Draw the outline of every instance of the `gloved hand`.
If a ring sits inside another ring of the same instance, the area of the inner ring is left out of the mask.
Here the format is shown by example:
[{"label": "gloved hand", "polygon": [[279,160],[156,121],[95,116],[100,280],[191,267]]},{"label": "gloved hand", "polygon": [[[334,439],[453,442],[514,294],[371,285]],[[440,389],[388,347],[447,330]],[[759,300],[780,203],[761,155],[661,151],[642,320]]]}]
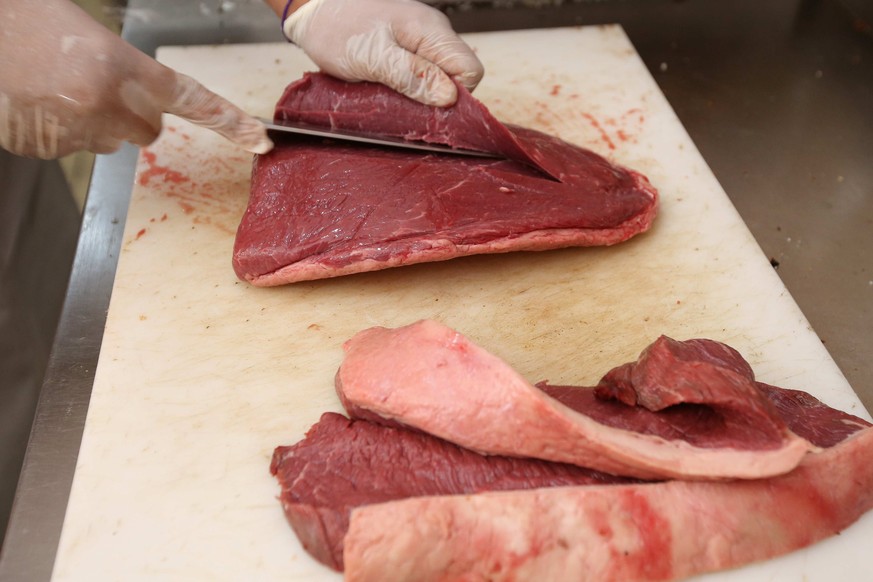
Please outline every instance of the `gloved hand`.
[{"label": "gloved hand", "polygon": [[443,13],[416,0],[310,0],[295,11],[283,23],[284,34],[302,49],[324,72],[348,81],[371,81],[380,82],[411,98],[430,105],[449,106],[457,100],[457,89],[450,77],[454,78],[470,90],[474,89],[484,74],[484,68],[469,46],[458,37]]},{"label": "gloved hand", "polygon": [[84,149],[97,153],[107,153],[118,149],[124,140],[142,146],[151,143],[161,131],[161,112],[174,114],[216,131],[249,151],[262,153],[273,147],[261,123],[192,79],[160,64],[124,41],[95,21],[69,0],[0,0],[2,19],[0,26],[0,146],[16,154],[49,159]]}]

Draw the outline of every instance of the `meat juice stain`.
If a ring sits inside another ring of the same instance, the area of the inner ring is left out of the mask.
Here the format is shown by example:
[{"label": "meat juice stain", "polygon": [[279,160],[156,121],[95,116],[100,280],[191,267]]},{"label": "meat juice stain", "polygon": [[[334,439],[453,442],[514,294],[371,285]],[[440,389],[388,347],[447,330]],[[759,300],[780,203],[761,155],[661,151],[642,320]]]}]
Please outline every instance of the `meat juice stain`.
[{"label": "meat juice stain", "polygon": [[[581,115],[597,132],[601,141],[611,150],[617,150],[617,142],[625,143],[630,142],[637,143],[636,135],[645,121],[645,116],[642,108],[636,107],[629,109],[617,117],[610,117],[600,120],[590,113],[580,112],[575,108],[563,113],[555,111],[554,107],[540,101],[535,101],[533,105],[536,109],[535,120],[541,130],[552,133],[557,133],[552,120],[548,119],[546,113],[558,118],[560,124],[565,124],[569,116]],[[549,93],[552,96],[561,96],[568,101],[577,100],[580,96],[576,93],[572,93],[564,97],[561,93],[563,86],[555,83]]]},{"label": "meat juice stain", "polygon": [[[147,165],[147,169],[139,173],[137,180],[137,184],[144,186],[149,186],[153,179],[160,177],[162,183],[171,185],[166,189],[167,196],[174,196],[175,192],[174,185],[187,184],[192,183],[190,177],[168,167],[157,163],[157,157],[155,153],[147,149],[143,149],[141,152],[143,159]],[[187,214],[193,211],[193,206],[187,204],[188,208],[183,205],[183,211]],[[177,130],[168,126],[167,130],[173,133]]]},{"label": "meat juice stain", "polygon": [[207,216],[196,216],[192,219],[194,223],[200,225],[209,225],[214,227],[222,231],[232,235],[236,232],[234,229],[229,227],[218,221],[213,221],[211,217]]},{"label": "meat juice stain", "polygon": [[144,148],[141,153],[146,164],[148,166],[146,170],[140,173],[137,179],[139,185],[147,186],[153,178],[160,176],[163,182],[167,182],[175,184],[190,182],[190,178],[179,172],[171,169],[167,166],[163,166],[156,163],[156,154]]},{"label": "meat juice stain", "polygon": [[[224,215],[236,217],[241,211],[224,202],[222,198],[216,195],[217,190],[223,193],[247,188],[244,182],[249,177],[240,172],[240,166],[235,164],[250,164],[250,158],[241,156],[213,156],[204,160],[197,160],[197,167],[204,169],[208,176],[206,181],[196,181],[190,176],[166,166],[158,163],[156,153],[144,147],[141,153],[146,168],[137,175],[137,185],[157,187],[166,197],[174,199],[184,214],[193,216],[195,224],[204,224],[213,226],[225,233],[235,234],[235,224],[225,224],[219,218]],[[190,157],[189,145],[185,143],[171,146],[178,154]],[[166,131],[177,135],[187,142],[190,136],[169,125]],[[217,180],[239,174],[239,179],[218,182]],[[201,214],[207,212],[206,217]]]},{"label": "meat juice stain", "polygon": [[[645,120],[645,116],[640,108],[631,108],[616,118],[606,118],[602,122],[589,113],[580,114],[597,130],[601,139],[611,151],[616,149],[616,141],[623,143],[638,143],[636,135]],[[606,130],[607,127],[611,128],[611,132]],[[634,131],[630,128],[637,129]]]},{"label": "meat juice stain", "polygon": [[588,113],[582,113],[582,116],[589,121],[592,126],[599,132],[601,139],[607,146],[611,150],[616,150],[616,145],[612,140],[609,135],[603,127],[598,121],[595,117]]},{"label": "meat juice stain", "polygon": [[[641,124],[645,122],[645,116],[640,108],[632,108],[627,111],[622,115],[622,119],[626,122],[636,123]],[[629,119],[634,116],[637,119]]]}]

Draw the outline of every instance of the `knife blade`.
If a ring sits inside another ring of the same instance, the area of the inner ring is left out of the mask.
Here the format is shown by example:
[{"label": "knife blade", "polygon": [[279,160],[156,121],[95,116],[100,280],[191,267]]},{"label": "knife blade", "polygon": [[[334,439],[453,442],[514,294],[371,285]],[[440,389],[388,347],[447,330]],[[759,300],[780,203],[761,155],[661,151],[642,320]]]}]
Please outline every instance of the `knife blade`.
[{"label": "knife blade", "polygon": [[264,125],[269,132],[277,132],[322,137],[388,147],[410,149],[425,152],[489,158],[500,158],[504,157],[497,154],[453,147],[448,145],[427,143],[418,141],[411,141],[389,136],[380,136],[317,126],[296,122],[289,122],[285,121],[278,123],[262,118],[258,118]]}]

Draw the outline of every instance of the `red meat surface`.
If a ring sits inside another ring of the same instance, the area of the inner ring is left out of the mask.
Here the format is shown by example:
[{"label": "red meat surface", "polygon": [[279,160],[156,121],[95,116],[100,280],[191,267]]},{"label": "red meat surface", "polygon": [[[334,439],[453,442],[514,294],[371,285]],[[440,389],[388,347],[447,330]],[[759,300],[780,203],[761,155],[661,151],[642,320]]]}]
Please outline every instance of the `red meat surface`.
[{"label": "red meat surface", "polygon": [[380,85],[347,83],[325,74],[307,74],[299,81],[288,87],[277,105],[274,116],[275,121],[304,122],[310,124],[370,134],[402,138],[407,140],[442,144],[460,148],[501,154],[507,158],[530,166],[559,181],[563,169],[555,164],[560,160],[546,157],[547,152],[527,146],[511,131],[520,127],[503,125],[467,90],[459,91],[457,103],[451,108],[428,107],[410,99],[404,98]]},{"label": "red meat surface", "polygon": [[[688,479],[757,478],[781,474],[793,469],[814,445],[792,432],[768,398],[758,389],[747,363],[733,350],[709,339],[680,342],[660,337],[634,364],[621,366],[606,375],[598,391],[611,399],[595,398],[593,390],[532,385],[506,363],[470,341],[461,334],[435,321],[424,320],[398,329],[372,328],[360,332],[345,343],[345,357],[336,376],[337,392],[352,416],[411,426],[480,453],[530,457],[579,465],[609,473],[648,479],[680,478]],[[617,391],[625,401],[640,402],[636,407],[611,397]]]},{"label": "red meat surface", "polygon": [[275,118],[448,144],[501,154],[509,159],[492,159],[414,152],[302,137],[280,140],[272,152],[254,158],[250,200],[236,236],[232,263],[238,276],[256,285],[267,286],[329,277],[475,254],[615,244],[649,229],[657,210],[657,192],[642,174],[615,165],[595,153],[534,130],[501,124],[462,87],[457,104],[447,110],[421,105],[377,83],[345,83],[321,74],[310,74],[288,88],[277,106]]},{"label": "red meat surface", "polygon": [[421,432],[386,426],[362,420],[350,420],[336,413],[326,413],[307,433],[305,439],[294,445],[276,447],[270,469],[282,484],[281,499],[287,518],[307,551],[324,563],[340,571],[343,565],[343,538],[347,530],[351,510],[359,506],[424,495],[473,494],[483,492],[569,485],[591,485],[609,483],[628,483],[634,480],[606,474],[572,465],[501,456],[483,456]]}]

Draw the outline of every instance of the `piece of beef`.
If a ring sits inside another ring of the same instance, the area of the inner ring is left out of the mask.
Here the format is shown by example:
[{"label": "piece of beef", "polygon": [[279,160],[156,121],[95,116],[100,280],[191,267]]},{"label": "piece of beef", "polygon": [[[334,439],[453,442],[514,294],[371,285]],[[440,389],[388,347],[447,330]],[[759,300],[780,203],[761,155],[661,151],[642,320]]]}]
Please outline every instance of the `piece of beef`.
[{"label": "piece of beef", "polygon": [[299,443],[275,448],[270,471],[277,476],[282,486],[281,501],[288,520],[306,550],[320,561],[337,570],[343,569],[343,538],[348,528],[349,515],[353,507],[425,495],[475,494],[480,492],[574,485],[595,485],[609,483],[627,483],[631,480],[571,465],[500,456],[483,456],[421,432],[400,428],[392,428],[362,420],[351,420],[334,413],[325,413]]},{"label": "piece of beef", "polygon": [[[379,423],[395,423],[365,409],[358,412],[371,420],[353,420],[327,412],[299,444],[275,449],[271,469],[282,485],[281,501],[288,519],[306,550],[325,564],[345,571],[347,580],[637,580],[675,579],[770,558],[808,545],[842,530],[873,506],[873,433],[870,422],[828,407],[807,393],[756,383],[751,368],[733,348],[707,339],[677,342],[663,336],[643,351],[637,362],[620,366],[608,373],[597,388],[545,387],[562,406],[598,417],[601,422],[670,439],[681,438],[705,447],[731,441],[730,432],[751,432],[748,422],[735,418],[746,398],[753,422],[766,425],[744,440],[743,446],[765,445],[770,431],[787,426],[808,439],[815,448],[790,473],[756,480],[647,482],[614,476],[572,465],[524,458],[480,455],[423,432]],[[392,364],[375,359],[375,373],[380,379],[424,356],[433,371],[458,365],[439,348],[435,360],[424,355],[432,346],[420,343],[422,329],[412,335],[386,334],[378,339],[400,348],[413,339],[420,354],[396,353]],[[501,432],[504,424],[524,433],[510,393],[502,414],[479,415],[485,430]],[[479,349],[457,334],[450,342],[467,361],[481,361]],[[493,360],[481,362],[501,385],[507,378],[507,366]],[[441,331],[442,327],[432,322],[422,322],[411,327]],[[417,381],[426,384],[430,378],[424,373]]]},{"label": "piece of beef", "polygon": [[425,320],[398,329],[372,328],[358,333],[344,344],[346,354],[336,377],[337,392],[351,416],[408,425],[481,453],[539,458],[593,468],[607,473],[647,479],[675,478],[692,479],[757,478],[790,472],[814,445],[792,432],[768,398],[757,388],[747,364],[731,348],[704,340],[678,343],[663,337],[646,350],[636,364],[623,366],[607,375],[600,389],[605,395],[607,385],[620,385],[634,400],[664,411],[655,413],[643,406],[634,407],[617,400],[597,399],[592,389],[545,387],[566,404],[530,384],[507,364],[441,323]]},{"label": "piece of beef", "polygon": [[517,126],[501,124],[486,108],[458,83],[458,101],[450,108],[423,106],[414,100],[400,97],[394,92],[377,85],[348,83],[327,75],[307,73],[303,78],[288,86],[277,104],[274,115],[276,121],[304,122],[309,124],[370,134],[402,138],[407,140],[442,144],[454,147],[501,154],[507,158],[530,166],[559,181],[561,177],[561,167],[549,167],[555,161],[543,156],[544,152],[523,143],[509,128]]},{"label": "piece of beef", "polygon": [[757,381],[756,386],[774,405],[786,422],[791,431],[818,447],[830,447],[842,441],[861,429],[870,427],[870,423],[853,415],[830,408],[806,392],[780,388]]},{"label": "piece of beef", "polygon": [[277,108],[277,118],[289,117],[301,107],[297,118],[312,123],[415,137],[503,153],[511,159],[489,159],[447,155],[432,155],[311,138],[281,140],[271,153],[254,158],[250,201],[238,229],[232,262],[238,276],[262,287],[476,254],[616,244],[648,229],[657,212],[657,193],[643,175],[617,166],[594,153],[533,130],[501,125],[463,88],[456,106],[445,110],[421,105],[377,83],[342,83],[316,73],[290,86]]},{"label": "piece of beef", "polygon": [[791,473],[766,479],[722,482],[674,481],[651,484],[546,488],[465,496],[432,496],[358,507],[352,513],[345,544],[345,579],[351,582],[486,580],[494,582],[520,580],[579,581],[632,580],[671,580],[760,561],[800,549],[845,529],[873,506],[873,430],[867,427],[828,449],[808,455]]},{"label": "piece of beef", "polygon": [[[704,339],[688,340],[681,343],[663,336],[643,351],[638,362],[621,365],[608,372],[594,390],[570,386],[557,386],[542,382],[536,386],[569,407],[609,426],[639,431],[669,439],[682,439],[697,446],[728,446],[740,442],[744,447],[765,446],[776,441],[785,428],[817,447],[830,447],[868,424],[854,416],[828,407],[805,392],[779,388],[755,381],[752,369],[739,353],[722,343]],[[722,389],[727,383],[734,386],[729,392]]]},{"label": "piece of beef", "polygon": [[694,339],[681,342],[662,336],[644,350],[637,362],[621,365],[607,373],[594,390],[569,386],[553,386],[541,381],[537,387],[577,411],[607,426],[655,435],[672,440],[683,440],[696,446],[708,448],[718,447],[752,449],[770,449],[780,446],[788,430],[788,426],[773,404],[757,387],[752,369],[739,353],[722,343],[704,339]]}]

